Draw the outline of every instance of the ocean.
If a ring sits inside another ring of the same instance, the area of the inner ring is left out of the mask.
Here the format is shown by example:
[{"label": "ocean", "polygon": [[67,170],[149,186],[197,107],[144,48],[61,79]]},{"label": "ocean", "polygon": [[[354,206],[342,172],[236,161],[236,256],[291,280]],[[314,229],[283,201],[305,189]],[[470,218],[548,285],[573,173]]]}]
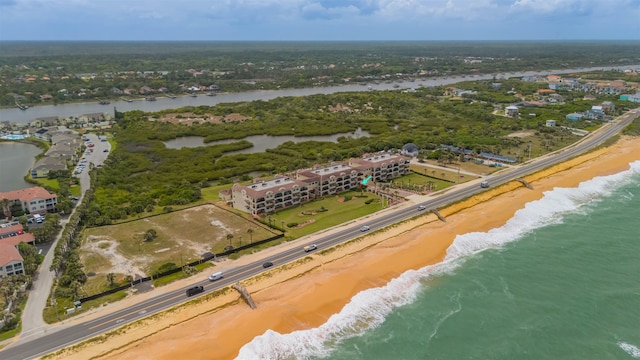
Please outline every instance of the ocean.
[{"label": "ocean", "polygon": [[238,359],[399,359],[598,359],[640,359],[640,229],[637,224],[640,217],[640,161],[635,161],[628,171],[583,182],[576,188],[559,188],[546,192],[542,199],[529,203],[503,226],[484,233],[470,233],[457,237],[442,263],[406,272],[383,287],[370,289],[357,294],[343,309],[318,328],[281,334],[269,330],[241,348]]}]

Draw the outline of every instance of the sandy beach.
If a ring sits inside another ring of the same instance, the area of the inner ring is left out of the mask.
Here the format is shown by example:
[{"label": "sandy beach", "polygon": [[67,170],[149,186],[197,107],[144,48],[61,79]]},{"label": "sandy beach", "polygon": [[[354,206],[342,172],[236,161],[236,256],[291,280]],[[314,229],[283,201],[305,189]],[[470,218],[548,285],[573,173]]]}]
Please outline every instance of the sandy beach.
[{"label": "sandy beach", "polygon": [[[406,271],[441,262],[456,236],[471,232],[484,232],[502,225],[527,203],[542,198],[545,191],[558,187],[576,187],[579,183],[597,177],[616,173],[629,169],[629,163],[640,160],[640,139],[624,137],[614,145],[595,151],[524,178],[534,186],[530,190],[515,181],[493,189],[440,211],[447,221],[442,223],[434,215],[426,213],[415,220],[400,224],[384,231],[367,234],[360,240],[344,245],[332,251],[318,251],[295,263],[275,268],[264,275],[243,282],[257,304],[257,310],[251,310],[234,290],[214,298],[198,299],[167,313],[157,315],[119,330],[116,334],[104,335],[89,343],[58,353],[53,359],[174,359],[179,358],[202,359],[234,359],[241,347],[269,329],[284,333],[321,326],[332,315],[339,312],[359,291],[383,285]],[[253,261],[265,253],[243,258],[237,261]],[[181,283],[168,286],[167,290],[186,285]],[[413,202],[409,201],[404,206],[413,207]],[[299,246],[297,243],[283,246]]]}]

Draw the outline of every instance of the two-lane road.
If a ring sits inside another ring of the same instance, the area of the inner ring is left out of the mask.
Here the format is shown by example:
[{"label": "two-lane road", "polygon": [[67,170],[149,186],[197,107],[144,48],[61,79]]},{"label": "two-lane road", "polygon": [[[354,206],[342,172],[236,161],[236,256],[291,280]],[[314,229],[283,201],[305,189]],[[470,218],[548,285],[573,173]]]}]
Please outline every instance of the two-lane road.
[{"label": "two-lane road", "polygon": [[[22,339],[6,349],[0,352],[0,357],[4,360],[21,360],[35,358],[105,332],[125,324],[161,311],[188,300],[184,288],[173,292],[162,294],[125,309],[111,313],[87,322],[62,328],[45,336],[35,339]],[[578,143],[551,155],[530,162],[521,166],[511,168],[486,178],[493,187],[548,167],[571,158],[599,145],[616,134],[640,115],[640,110],[636,109],[617,119],[614,123],[608,124],[595,133],[590,135]],[[203,285],[206,293],[229,285],[265,271],[262,265],[267,260],[278,266],[308,255],[302,249],[305,243],[296,248],[285,250],[261,260],[238,268],[227,270],[223,279],[213,282],[206,280],[190,285]],[[469,186],[460,185],[422,203],[428,209],[434,209],[461,200],[484,190],[476,184]],[[395,210],[367,222],[371,232],[420,214],[416,207]],[[334,234],[324,236],[314,241],[319,251],[363,235],[359,225],[352,225]]]}]

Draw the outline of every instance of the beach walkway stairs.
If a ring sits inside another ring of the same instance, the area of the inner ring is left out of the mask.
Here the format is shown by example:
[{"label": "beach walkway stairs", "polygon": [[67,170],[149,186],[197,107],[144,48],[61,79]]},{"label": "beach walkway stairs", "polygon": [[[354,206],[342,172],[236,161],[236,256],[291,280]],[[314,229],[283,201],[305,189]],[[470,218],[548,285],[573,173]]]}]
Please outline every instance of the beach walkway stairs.
[{"label": "beach walkway stairs", "polygon": [[523,184],[526,188],[531,189],[533,190],[533,186],[525,180],[521,178],[517,178],[516,180]]},{"label": "beach walkway stairs", "polygon": [[431,212],[435,214],[438,218],[440,221],[445,222],[446,222],[446,219],[441,215],[437,209],[431,209]]},{"label": "beach walkway stairs", "polygon": [[232,285],[231,286],[231,287],[239,292],[245,301],[250,307],[252,309],[256,309],[257,307],[250,294],[246,289],[244,286],[240,285],[240,283],[236,283]]}]

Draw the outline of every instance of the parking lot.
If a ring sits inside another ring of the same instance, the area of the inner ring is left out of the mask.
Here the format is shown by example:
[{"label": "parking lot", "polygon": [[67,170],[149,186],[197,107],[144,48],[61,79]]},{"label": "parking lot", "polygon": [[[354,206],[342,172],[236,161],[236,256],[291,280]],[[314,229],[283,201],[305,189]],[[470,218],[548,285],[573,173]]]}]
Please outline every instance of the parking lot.
[{"label": "parking lot", "polygon": [[90,187],[90,178],[88,174],[88,169],[91,169],[91,164],[97,167],[101,167],[107,158],[112,147],[108,141],[100,141],[98,135],[89,133],[83,136],[83,138],[87,147],[83,156],[74,171],[74,175],[80,179],[80,185],[83,192]]}]

